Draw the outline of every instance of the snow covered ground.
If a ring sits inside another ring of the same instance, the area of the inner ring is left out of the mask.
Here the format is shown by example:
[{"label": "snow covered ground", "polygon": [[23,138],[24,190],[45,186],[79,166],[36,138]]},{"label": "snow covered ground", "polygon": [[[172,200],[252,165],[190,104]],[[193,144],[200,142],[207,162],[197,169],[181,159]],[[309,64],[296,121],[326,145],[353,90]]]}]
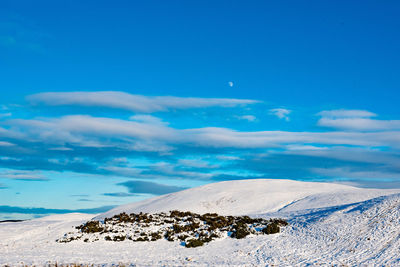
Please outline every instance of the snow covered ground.
[{"label": "snow covered ground", "polygon": [[265,217],[286,217],[290,223],[281,234],[252,236],[240,240],[228,238],[213,241],[204,246],[195,248],[186,248],[178,242],[170,242],[163,240],[152,242],[133,242],[128,240],[121,242],[100,241],[91,243],[86,243],[80,240],[69,243],[56,243],[55,240],[78,225],[92,218],[90,214],[72,214],[52,216],[24,222],[0,224],[0,264],[18,265],[27,264],[43,265],[47,263],[84,263],[108,265],[122,263],[140,266],[213,265],[261,266],[274,264],[283,266],[292,265],[322,264],[347,265],[400,265],[400,190],[364,189],[335,184],[302,182],[287,180],[270,180],[266,179],[224,182],[199,187],[119,207],[107,213],[95,217],[99,219],[122,212],[155,212],[175,209],[188,210],[199,213],[212,212],[228,215],[250,215]]}]

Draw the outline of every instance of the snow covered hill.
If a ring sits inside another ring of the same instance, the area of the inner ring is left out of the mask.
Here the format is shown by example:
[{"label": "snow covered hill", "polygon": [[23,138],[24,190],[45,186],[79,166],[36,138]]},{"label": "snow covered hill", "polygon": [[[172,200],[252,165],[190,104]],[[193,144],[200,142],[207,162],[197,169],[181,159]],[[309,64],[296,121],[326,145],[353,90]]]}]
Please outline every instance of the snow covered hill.
[{"label": "snow covered hill", "polygon": [[329,183],[306,182],[290,180],[265,179],[228,181],[210,184],[203,186],[161,196],[143,201],[120,206],[96,217],[96,219],[102,219],[122,212],[131,213],[148,212],[150,213],[173,210],[190,211],[198,213],[215,212],[222,215],[242,215],[257,214],[278,211],[291,211],[340,205],[363,201],[376,197],[396,193],[400,193],[400,189],[389,190],[360,188],[344,185]]},{"label": "snow covered hill", "polygon": [[290,225],[283,228],[283,233],[272,235],[249,236],[241,240],[229,238],[217,240],[197,248],[186,248],[177,242],[170,242],[163,240],[152,242],[134,242],[127,240],[120,242],[101,241],[89,243],[80,240],[69,243],[56,243],[55,240],[92,216],[84,214],[58,215],[24,222],[0,224],[0,266],[7,264],[13,266],[26,264],[39,266],[48,263],[83,263],[111,265],[121,263],[142,266],[180,266],[184,265],[197,266],[223,266],[232,265],[236,266],[297,265],[379,265],[400,266],[400,190],[362,189],[348,186],[322,183],[310,183],[285,180],[247,180],[243,181],[222,182],[159,197],[138,203],[122,206],[98,217],[102,218],[118,212],[157,211],[173,209],[190,210],[201,213],[211,211],[223,214],[257,214],[262,217],[283,217],[289,220]]}]

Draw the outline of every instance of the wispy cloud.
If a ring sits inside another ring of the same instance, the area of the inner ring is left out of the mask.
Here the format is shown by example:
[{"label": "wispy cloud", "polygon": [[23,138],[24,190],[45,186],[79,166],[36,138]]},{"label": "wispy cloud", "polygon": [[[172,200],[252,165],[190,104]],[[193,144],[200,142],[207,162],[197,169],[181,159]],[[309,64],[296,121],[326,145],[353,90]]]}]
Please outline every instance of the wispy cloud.
[{"label": "wispy cloud", "polygon": [[167,185],[157,183],[140,181],[126,181],[128,182],[119,183],[118,185],[124,186],[130,191],[128,192],[132,193],[151,194],[158,195],[166,194],[179,191],[186,189],[187,188],[182,187]]},{"label": "wispy cloud", "polygon": [[372,170],[359,170],[354,168],[348,167],[338,167],[336,168],[314,168],[310,170],[313,172],[322,175],[331,177],[340,178],[364,178],[371,179],[369,178],[378,179],[400,179],[400,173],[398,172],[391,172]]},{"label": "wispy cloud", "polygon": [[314,143],[336,145],[379,146],[400,146],[400,141],[398,137],[398,132],[392,131],[366,133],[362,132],[299,132],[277,131],[259,131],[249,132],[217,127],[209,127],[193,129],[176,129],[159,123],[145,122],[81,115],[75,115],[52,119],[41,119],[27,120],[17,119],[6,122],[13,127],[14,137],[20,136],[24,140],[30,140],[34,142],[42,142],[53,145],[71,145],[87,147],[111,147],[129,150],[134,150],[140,147],[139,151],[145,151],[164,152],[173,150],[173,146],[180,145],[211,147],[225,147],[248,148],[275,147],[287,144],[310,144]]},{"label": "wispy cloud", "polygon": [[346,130],[361,131],[368,131],[391,130],[400,130],[400,120],[383,120],[371,119],[371,117],[376,117],[376,114],[368,111],[362,110],[332,110],[330,111],[323,111],[317,114],[322,117],[318,122],[318,126],[328,127]]},{"label": "wispy cloud", "polygon": [[288,115],[291,113],[291,110],[286,109],[282,108],[277,108],[273,109],[270,109],[269,112],[270,114],[275,116],[279,118],[279,119],[283,119],[287,121],[291,120],[290,119]]},{"label": "wispy cloud", "polygon": [[318,115],[322,117],[335,118],[364,118],[375,117],[378,115],[374,113],[369,111],[363,110],[351,110],[343,109],[339,109],[337,110],[328,110],[322,111],[317,114]]},{"label": "wispy cloud", "polygon": [[9,142],[4,141],[0,141],[0,147],[5,147],[14,146],[14,144]]},{"label": "wispy cloud", "polygon": [[140,95],[135,95],[123,92],[115,91],[98,91],[96,92],[51,92],[35,94],[27,97],[27,99],[30,103],[35,105],[42,104],[53,106],[71,105],[104,107],[122,109],[131,111],[148,113],[164,111],[172,109],[186,109],[212,107],[230,107],[241,106],[258,103],[260,101],[243,99],[215,98],[176,97],[174,96],[158,96],[152,97]]},{"label": "wispy cloud", "polygon": [[127,197],[138,196],[138,194],[129,193],[123,192],[117,192],[113,193],[106,193],[102,194],[105,196],[118,197]]},{"label": "wispy cloud", "polygon": [[377,132],[372,133],[350,132],[300,132],[278,131],[241,132],[223,128],[203,128],[199,129],[185,130],[196,140],[197,144],[204,146],[248,148],[275,147],[279,147],[285,144],[294,144],[298,143],[315,144],[346,145],[363,146],[400,146],[400,141],[398,138],[398,132]]},{"label": "wispy cloud", "polygon": [[[67,116],[53,119],[37,120],[26,120],[18,119],[9,121],[8,124],[13,126],[19,129],[21,134],[33,141],[43,141],[49,144],[59,145],[72,144],[88,147],[98,147],[121,146],[134,148],[135,144],[134,140],[128,140],[125,138],[136,138],[150,141],[135,145],[144,148],[145,144],[148,144],[147,150],[152,146],[157,152],[160,148],[158,145],[150,146],[158,140],[173,140],[177,138],[176,133],[173,129],[158,123],[143,121],[142,122],[100,117],[94,117],[83,115],[75,115],[73,116]],[[114,142],[111,144],[105,140],[98,140],[99,137],[113,138]],[[122,137],[125,142],[116,142],[117,139],[121,140]]]},{"label": "wispy cloud", "polygon": [[322,146],[308,145],[296,144],[286,145],[287,150],[292,151],[307,151],[324,150],[328,150],[329,148],[330,147]]},{"label": "wispy cloud", "polygon": [[11,117],[12,115],[12,113],[10,112],[6,112],[8,113],[0,113],[0,118],[2,118]]},{"label": "wispy cloud", "polygon": [[218,154],[217,159],[225,161],[230,161],[241,160],[241,158],[237,156],[227,155],[219,155]]},{"label": "wispy cloud", "polygon": [[184,166],[196,168],[201,168],[214,169],[219,167],[219,165],[215,164],[211,164],[208,162],[202,160],[184,159],[179,159],[178,162],[179,165]]},{"label": "wispy cloud", "polygon": [[147,115],[139,114],[140,115],[135,115],[130,117],[129,119],[135,121],[152,124],[159,125],[167,125],[170,123],[166,122],[165,122],[161,119],[157,117],[151,115]]},{"label": "wispy cloud", "polygon": [[236,116],[236,118],[238,118],[240,120],[246,120],[250,122],[253,122],[257,120],[257,118],[253,115],[243,115],[241,116]]},{"label": "wispy cloud", "polygon": [[[192,166],[193,169],[187,170],[186,168],[182,168],[182,164],[175,164],[167,162],[160,162],[151,166],[151,173],[160,175],[160,177],[164,176],[165,177],[180,177],[188,179],[208,179],[212,177],[213,176],[211,173],[207,173],[196,170],[193,170],[197,168]],[[208,169],[213,169],[209,165]]]},{"label": "wispy cloud", "polygon": [[93,200],[85,198],[80,198],[82,199],[77,199],[77,201],[82,202],[92,202]]},{"label": "wispy cloud", "polygon": [[49,180],[48,178],[40,174],[39,172],[35,171],[12,170],[11,170],[7,170],[0,173],[0,178],[11,179],[17,180],[32,181],[45,181]]},{"label": "wispy cloud", "polygon": [[389,130],[400,130],[400,120],[378,120],[366,118],[344,118],[338,119],[322,118],[318,121],[318,125],[321,126],[334,128],[347,130],[362,131],[368,131]]},{"label": "wispy cloud", "polygon": [[400,154],[397,152],[389,152],[389,151],[359,147],[336,146],[334,147],[327,147],[324,149],[298,150],[290,150],[282,152],[286,154],[297,155],[309,156],[321,158],[330,158],[348,162],[358,162],[382,165],[388,165],[392,169],[398,169],[400,172]]}]

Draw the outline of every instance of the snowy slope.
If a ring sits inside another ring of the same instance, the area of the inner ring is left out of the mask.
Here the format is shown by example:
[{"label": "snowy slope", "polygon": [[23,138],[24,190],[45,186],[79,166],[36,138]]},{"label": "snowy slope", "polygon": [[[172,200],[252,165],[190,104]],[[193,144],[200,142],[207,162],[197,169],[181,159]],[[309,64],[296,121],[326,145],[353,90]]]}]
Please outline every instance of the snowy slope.
[{"label": "snowy slope", "polygon": [[[161,240],[154,242],[109,242],[101,240],[93,243],[86,243],[81,240],[63,244],[56,243],[55,240],[92,216],[85,214],[57,215],[25,222],[0,224],[0,266],[7,264],[13,266],[25,264],[41,266],[49,262],[68,263],[84,263],[103,264],[107,266],[120,263],[132,263],[138,266],[192,266],[244,266],[262,266],[275,264],[280,266],[307,265],[379,265],[400,266],[400,193],[389,195],[397,190],[369,190],[340,185],[269,180],[249,180],[219,183],[164,196],[145,202],[120,207],[120,210],[135,209],[163,209],[178,208],[178,204],[184,209],[203,211],[214,211],[218,209],[224,213],[248,214],[257,213],[264,217],[281,216],[289,219],[290,225],[279,234],[273,235],[250,236],[240,240],[228,238],[214,241],[202,247],[188,249],[175,242]],[[210,201],[225,199],[211,206],[203,205],[205,201]],[[160,201],[164,198],[168,200],[164,205]],[[251,212],[245,212],[246,205]]]},{"label": "snowy slope", "polygon": [[284,258],[287,263],[335,265],[352,266],[400,266],[400,193],[388,196],[384,196],[358,203],[314,210],[309,210],[302,215],[286,214],[292,216],[291,227],[283,234],[281,239],[272,244],[280,248],[271,250],[271,244],[261,244],[259,250],[261,255],[257,255],[266,263],[272,263],[264,259],[274,254],[279,259]]},{"label": "snowy slope", "polygon": [[314,208],[326,207],[357,202],[388,194],[400,193],[400,189],[392,190],[370,189],[358,188],[346,185],[328,183],[306,182],[290,180],[264,179],[259,179],[255,180],[246,180],[230,181],[215,183],[153,198],[143,201],[120,206],[95,218],[100,219],[124,212],[130,213],[170,211],[175,209],[183,211],[190,211],[198,213],[215,212],[224,215],[234,215],[257,214],[282,210],[290,210],[290,211]]}]

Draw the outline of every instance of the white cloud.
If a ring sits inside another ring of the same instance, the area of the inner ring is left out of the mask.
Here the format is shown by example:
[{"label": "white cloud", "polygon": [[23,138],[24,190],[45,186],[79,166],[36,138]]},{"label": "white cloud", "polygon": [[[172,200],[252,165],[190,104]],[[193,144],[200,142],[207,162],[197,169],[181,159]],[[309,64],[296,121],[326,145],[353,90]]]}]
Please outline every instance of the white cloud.
[{"label": "white cloud", "polygon": [[234,86],[234,83],[231,81],[229,81],[228,84],[231,88],[232,87]]},{"label": "white cloud", "polygon": [[157,152],[162,155],[170,155],[174,149],[174,147],[164,144],[161,142],[143,141],[134,142],[134,145],[125,147],[129,150],[143,152]]},{"label": "white cloud", "polygon": [[32,104],[44,104],[52,106],[70,105],[87,106],[94,106],[114,108],[123,109],[131,111],[149,113],[162,111],[166,111],[170,109],[183,109],[198,108],[213,107],[217,106],[222,107],[231,107],[240,106],[258,103],[259,101],[244,99],[214,98],[177,97],[171,96],[159,96],[151,97],[140,95],[135,95],[123,92],[115,91],[98,91],[96,92],[51,92],[35,94],[27,97],[27,100]]},{"label": "white cloud", "polygon": [[121,176],[128,177],[134,177],[136,178],[141,177],[141,172],[142,174],[143,169],[141,169],[133,167],[128,167],[110,166],[103,166],[99,168],[102,169],[103,169],[114,173]]},{"label": "white cloud", "polygon": [[290,119],[288,115],[291,113],[291,110],[286,109],[282,108],[277,108],[273,109],[270,109],[269,112],[270,114],[275,116],[279,118],[279,119],[283,119],[287,121],[291,120]]},{"label": "white cloud", "polygon": [[329,127],[347,130],[366,131],[389,130],[400,130],[400,120],[377,120],[365,118],[345,118],[339,119],[321,118],[318,122],[319,126]]},{"label": "white cloud", "polygon": [[341,145],[366,146],[382,146],[393,145],[400,146],[400,138],[399,132],[371,133],[345,132],[301,132],[271,131],[241,132],[225,128],[209,127],[207,128],[191,129],[183,130],[183,138],[188,139],[192,142],[198,145],[212,147],[225,147],[248,148],[275,147],[280,147],[284,144],[318,144]]},{"label": "white cloud", "polygon": [[337,109],[339,110],[334,110],[322,111],[317,114],[318,115],[322,117],[333,118],[366,118],[378,116],[376,114],[365,110],[355,110]]},{"label": "white cloud", "polygon": [[396,172],[386,172],[366,170],[364,171],[357,170],[347,167],[338,167],[336,168],[312,168],[311,171],[317,174],[331,177],[340,178],[356,178],[383,179],[396,179],[400,178],[400,173]]},{"label": "white cloud", "polygon": [[74,150],[72,148],[64,147],[52,147],[54,148],[50,148],[47,150],[58,151],[70,151]]},{"label": "white cloud", "polygon": [[10,137],[30,142],[41,142],[53,149],[76,146],[101,148],[105,147],[130,151],[156,152],[160,154],[173,154],[179,146],[219,148],[278,148],[293,151],[303,151],[318,150],[322,147],[329,146],[385,147],[393,149],[400,149],[400,131],[367,132],[347,131],[307,132],[272,131],[238,131],[226,128],[212,127],[189,129],[179,129],[171,127],[156,117],[147,115],[137,115],[130,118],[134,120],[127,120],[99,117],[94,117],[86,115],[74,115],[57,118],[16,119],[5,122],[9,130],[0,131],[0,136]]},{"label": "white cloud", "polygon": [[193,178],[198,179],[208,179],[210,178],[214,175],[210,173],[206,173],[191,171],[186,171],[177,169],[178,165],[173,164],[165,162],[159,162],[153,165],[152,164],[152,169],[161,173],[164,175],[169,175],[175,177]]},{"label": "white cloud", "polygon": [[176,129],[163,124],[148,122],[142,122],[108,118],[79,115],[74,115],[53,119],[19,120],[11,120],[7,123],[12,126],[13,132],[7,133],[28,141],[41,142],[53,145],[63,146],[68,143],[73,145],[103,147],[119,147],[127,149],[141,146],[141,150],[148,151],[168,151],[172,150],[174,145],[184,144],[192,146],[215,147],[254,148],[269,147],[280,147],[292,144],[311,145],[315,144],[326,145],[378,146],[400,147],[400,132],[396,131],[378,132],[303,132],[269,131],[243,132],[226,128],[212,127],[192,129]]},{"label": "white cloud", "polygon": [[251,115],[245,115],[241,116],[236,116],[236,118],[238,118],[240,120],[246,120],[250,122],[252,122],[256,121],[257,118],[255,116]]},{"label": "white cloud", "polygon": [[12,113],[10,112],[6,113],[0,113],[0,118],[3,118],[12,116]]},{"label": "white cloud", "polygon": [[178,164],[184,166],[198,168],[203,168],[212,169],[217,168],[220,166],[215,164],[209,164],[211,163],[202,160],[188,159],[180,159],[179,161],[178,159]]},{"label": "white cloud", "polygon": [[85,134],[89,134],[94,136],[115,137],[128,137],[146,139],[161,139],[165,140],[174,139],[175,133],[173,129],[163,125],[146,122],[129,121],[125,120],[100,117],[95,117],[84,115],[73,115],[54,119],[38,120],[26,120],[18,119],[9,121],[11,124],[22,128],[32,137],[45,140],[53,141],[57,140],[72,143],[80,141]]},{"label": "white cloud", "polygon": [[321,158],[329,158],[336,159],[341,161],[360,162],[366,163],[379,164],[382,166],[391,166],[391,168],[400,169],[400,155],[392,152],[385,151],[381,151],[377,149],[373,149],[360,147],[352,147],[337,146],[333,147],[329,147],[328,149],[318,150],[289,150],[281,153],[295,155],[299,155],[316,157]]},{"label": "white cloud", "polygon": [[9,142],[1,141],[0,141],[0,147],[14,146],[15,145]]},{"label": "white cloud", "polygon": [[376,114],[368,111],[362,110],[346,110],[342,109],[342,110],[323,111],[317,114],[323,117],[319,119],[318,124],[319,126],[328,127],[346,130],[359,131],[376,131],[399,130],[400,128],[400,120],[380,120],[370,118],[372,117],[376,117]]},{"label": "white cloud", "polygon": [[110,163],[117,164],[125,164],[129,163],[129,162],[128,158],[124,157],[116,157],[118,158],[113,158],[110,162]]},{"label": "white cloud", "polygon": [[305,151],[326,150],[330,148],[326,147],[317,146],[309,145],[297,144],[293,144],[291,145],[287,145],[286,148],[290,151],[300,151],[307,150]]},{"label": "white cloud", "polygon": [[129,119],[135,121],[147,123],[162,125],[168,125],[169,123],[161,121],[163,120],[159,118],[154,116],[148,115],[138,114],[140,115],[135,115],[130,117]]},{"label": "white cloud", "polygon": [[50,180],[36,171],[13,170],[7,170],[0,173],[0,178],[11,179],[17,180],[36,181],[43,181]]},{"label": "white cloud", "polygon": [[9,161],[22,161],[22,159],[13,157],[9,157],[4,156],[0,157],[0,160]]},{"label": "white cloud", "polygon": [[216,159],[227,161],[242,160],[240,157],[227,155],[220,155],[216,157],[218,158]]}]

